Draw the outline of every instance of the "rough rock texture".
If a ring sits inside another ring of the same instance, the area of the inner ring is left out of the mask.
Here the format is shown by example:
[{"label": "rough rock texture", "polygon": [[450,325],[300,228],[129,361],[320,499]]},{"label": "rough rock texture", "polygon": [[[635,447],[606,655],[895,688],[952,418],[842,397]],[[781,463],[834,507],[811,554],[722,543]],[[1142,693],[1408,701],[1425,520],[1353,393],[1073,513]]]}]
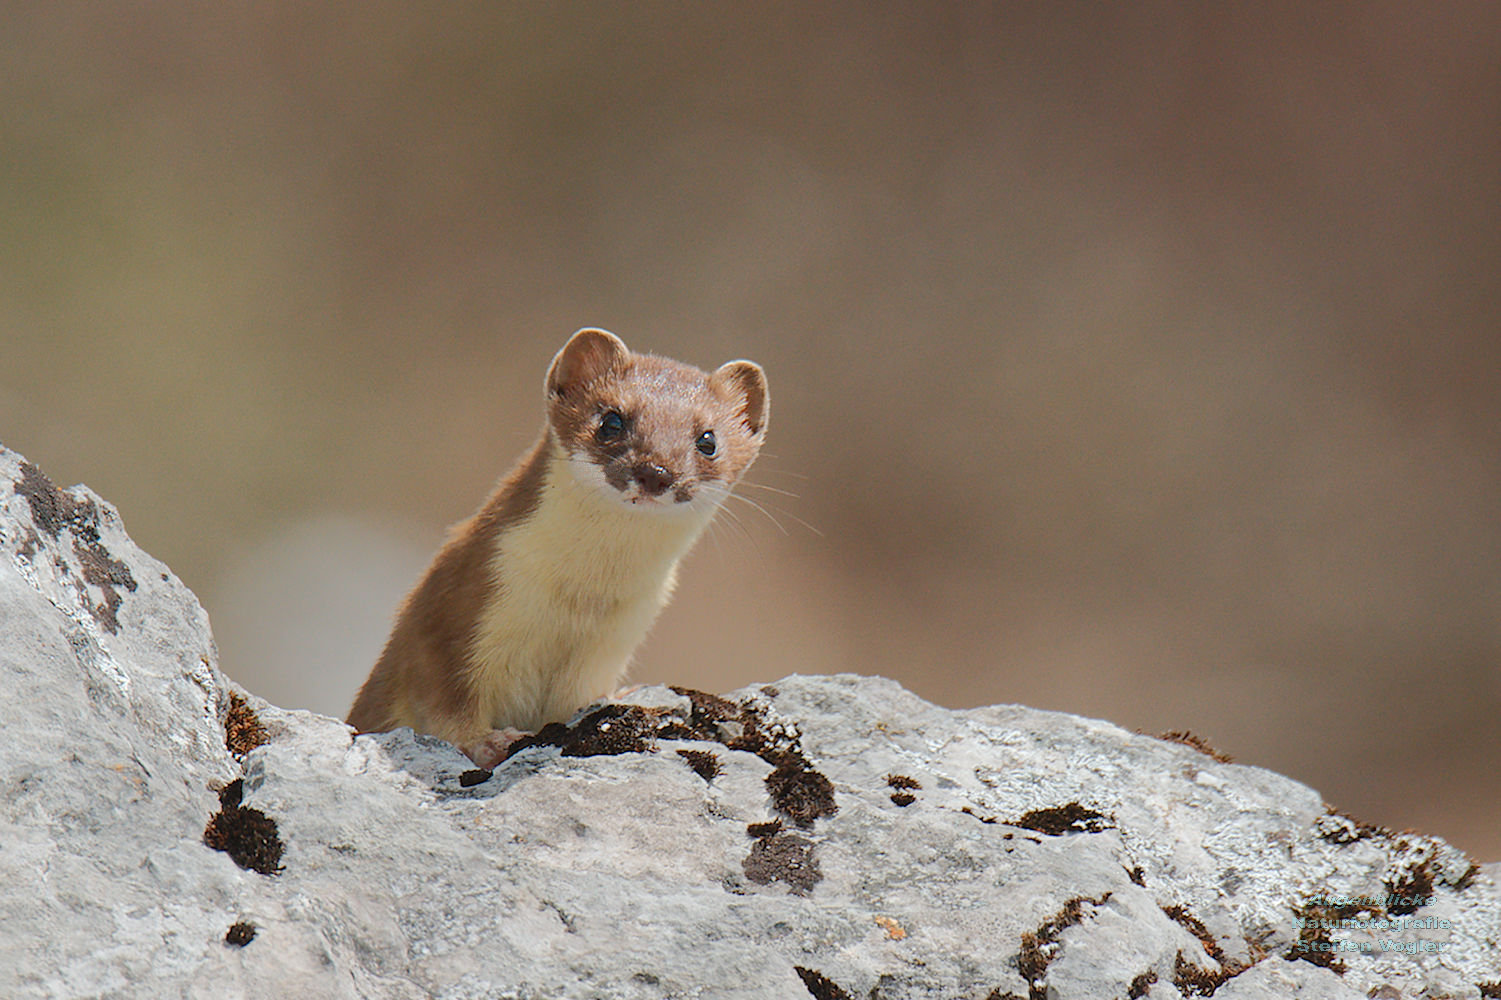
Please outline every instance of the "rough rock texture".
[{"label": "rough rock texture", "polygon": [[1437,839],[1365,827],[1328,812],[1316,792],[1271,772],[1219,762],[1189,746],[1126,732],[1106,723],[1007,705],[959,713],[932,706],[880,678],[792,677],[722,698],[655,687],[551,732],[487,775],[446,745],[405,732],[355,739],[338,720],[276,709],[240,692],[218,673],[206,616],[182,583],[128,540],[113,509],[83,488],[61,492],[17,455],[0,454],[0,997],[878,998],[1461,997],[1501,996],[1501,865],[1478,866]]}]

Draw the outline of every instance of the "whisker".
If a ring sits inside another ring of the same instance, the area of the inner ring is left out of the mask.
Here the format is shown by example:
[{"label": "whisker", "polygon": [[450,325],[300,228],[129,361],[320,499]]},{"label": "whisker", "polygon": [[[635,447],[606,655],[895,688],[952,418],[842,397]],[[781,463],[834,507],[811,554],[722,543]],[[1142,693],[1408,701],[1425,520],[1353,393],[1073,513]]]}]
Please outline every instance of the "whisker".
[{"label": "whisker", "polygon": [[769,503],[763,504],[735,492],[728,495],[747,504],[768,518],[785,534],[789,534],[785,528],[770,511],[774,510],[819,537],[824,537],[824,533],[812,524],[782,507],[776,506]]},{"label": "whisker", "polygon": [[723,559],[726,551],[726,545],[723,533],[732,522],[721,521],[717,516],[710,523],[706,532],[714,549],[716,558]]},{"label": "whisker", "polygon": [[799,498],[799,495],[790,491],[760,483],[749,482],[742,480],[739,484],[740,486],[764,490],[795,499]]},{"label": "whisker", "polygon": [[785,530],[775,517],[770,514],[764,507],[745,497],[732,493],[726,499],[725,510],[731,509],[728,501],[731,499],[744,503],[764,516],[774,525],[785,534]]},{"label": "whisker", "polygon": [[789,534],[786,529],[768,509],[750,498],[731,493],[730,496],[735,498],[746,504],[768,518],[784,535]]},{"label": "whisker", "polygon": [[724,524],[724,530],[731,530],[738,531],[741,537],[755,544],[755,539],[737,512],[722,504],[720,510],[724,515],[725,519],[715,518],[711,523],[711,527],[720,531],[719,525]]}]

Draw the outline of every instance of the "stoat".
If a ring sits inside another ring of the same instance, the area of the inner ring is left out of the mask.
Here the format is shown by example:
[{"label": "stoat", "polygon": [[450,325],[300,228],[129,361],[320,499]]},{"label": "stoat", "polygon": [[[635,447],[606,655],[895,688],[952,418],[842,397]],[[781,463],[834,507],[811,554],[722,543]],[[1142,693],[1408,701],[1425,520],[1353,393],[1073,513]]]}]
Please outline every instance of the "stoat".
[{"label": "stoat", "polygon": [[520,734],[560,720],[618,687],[635,648],[671,595],[678,565],[759,452],[767,427],[769,399],[765,374],[753,361],[734,360],[709,373],[673,360],[629,351],[619,338],[603,329],[579,330],[554,357],[545,379],[546,418],[540,438],[473,516],[453,528],[446,543],[401,606],[382,654],[354,701],[347,722],[361,733],[408,727],[453,742],[481,766],[493,766]]}]

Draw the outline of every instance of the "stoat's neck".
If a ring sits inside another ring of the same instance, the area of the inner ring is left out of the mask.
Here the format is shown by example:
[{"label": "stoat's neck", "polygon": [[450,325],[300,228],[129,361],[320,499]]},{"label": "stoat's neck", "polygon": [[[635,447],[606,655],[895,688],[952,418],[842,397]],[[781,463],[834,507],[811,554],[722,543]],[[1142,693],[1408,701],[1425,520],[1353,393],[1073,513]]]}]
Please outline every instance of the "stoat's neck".
[{"label": "stoat's neck", "polygon": [[473,634],[469,671],[480,717],[501,724],[533,728],[566,718],[576,707],[611,690],[619,681],[632,652],[671,593],[677,563],[711,519],[714,508],[664,511],[638,510],[588,488],[569,467],[561,448],[548,451],[548,463],[535,508],[496,534],[490,559],[492,585]]},{"label": "stoat's neck", "polygon": [[662,509],[647,509],[630,504],[579,479],[562,447],[549,441],[546,456],[547,467],[537,506],[529,517],[499,537],[496,552],[502,579],[542,572],[560,584],[570,580],[583,590],[610,590],[622,597],[663,580],[708,525],[716,506],[707,502],[686,509],[681,505],[664,505]]}]

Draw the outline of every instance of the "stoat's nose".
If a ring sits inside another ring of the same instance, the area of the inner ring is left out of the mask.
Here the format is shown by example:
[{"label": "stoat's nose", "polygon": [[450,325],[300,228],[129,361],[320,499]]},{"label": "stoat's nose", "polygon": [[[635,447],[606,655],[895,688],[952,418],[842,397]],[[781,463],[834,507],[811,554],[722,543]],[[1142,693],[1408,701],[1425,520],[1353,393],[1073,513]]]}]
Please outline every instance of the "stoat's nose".
[{"label": "stoat's nose", "polygon": [[676,478],[672,472],[659,464],[643,462],[633,466],[633,477],[645,492],[652,496],[659,496],[674,484]]}]

